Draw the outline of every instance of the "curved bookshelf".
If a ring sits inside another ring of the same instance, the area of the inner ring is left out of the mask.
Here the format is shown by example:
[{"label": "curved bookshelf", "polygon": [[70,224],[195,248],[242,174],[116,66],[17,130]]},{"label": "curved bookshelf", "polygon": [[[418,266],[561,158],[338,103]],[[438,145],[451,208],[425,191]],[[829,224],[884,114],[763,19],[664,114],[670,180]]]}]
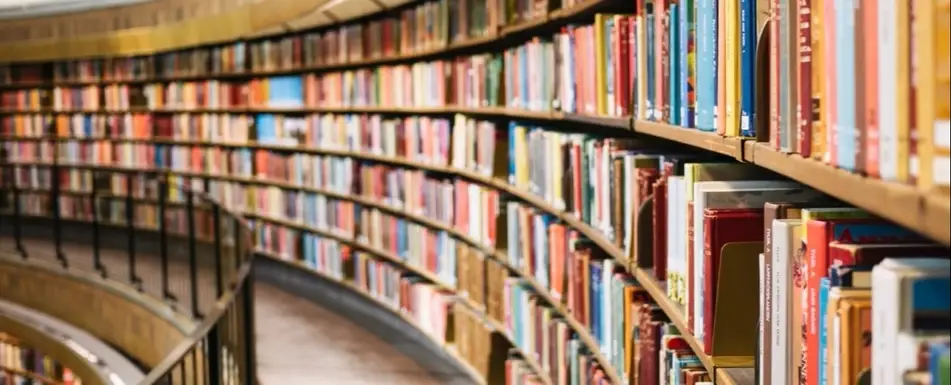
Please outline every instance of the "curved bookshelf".
[{"label": "curved bookshelf", "polygon": [[[123,114],[136,113],[160,115],[181,114],[360,114],[442,116],[453,114],[548,123],[565,122],[582,126],[612,129],[626,137],[641,134],[683,144],[690,150],[698,149],[770,170],[920,233],[946,246],[951,244],[951,207],[945,195],[924,192],[913,186],[869,178],[794,154],[785,154],[751,138],[721,136],[716,133],[684,128],[671,124],[640,120],[635,116],[601,116],[561,112],[558,108],[542,111],[504,107],[470,107],[450,105],[426,107],[328,105],[284,108],[247,106],[198,108],[161,107],[157,108],[135,107],[123,109],[3,109],[0,114],[21,115]],[[0,138],[9,141],[109,141],[133,143],[151,143],[178,146],[277,151],[292,153],[342,157],[428,172],[461,179],[504,194],[553,217],[584,236],[635,278],[678,329],[689,330],[686,314],[681,305],[667,297],[666,283],[656,278],[651,270],[636,266],[634,255],[627,255],[606,233],[539,195],[513,185],[499,177],[464,169],[407,158],[351,149],[265,144],[253,140],[223,141],[177,139],[165,137],[121,138],[7,137]],[[508,47],[548,33],[577,19],[588,18],[611,5],[610,0],[588,0],[568,8],[549,11],[543,16],[493,29],[484,35],[447,43],[443,46],[383,57],[282,69],[157,76],[125,80],[59,81],[37,84],[2,85],[0,90],[51,87],[70,87],[104,85],[127,85],[211,80],[236,81],[274,76],[315,74],[454,57]],[[584,326],[568,307],[531,274],[509,263],[504,245],[489,246],[448,224],[368,197],[253,176],[225,175],[174,169],[143,170],[132,167],[64,164],[58,166],[133,172],[147,172],[272,187],[316,194],[373,208],[430,229],[441,231],[489,256],[512,274],[523,280],[557,313],[563,317],[613,383],[621,384],[619,371],[601,351],[593,331]],[[366,244],[349,235],[315,228],[306,224],[248,211],[245,215],[261,221],[318,235],[359,249],[410,271],[449,291],[454,290],[434,274],[404,261],[392,253]],[[688,332],[684,337],[707,371],[721,383],[752,383],[752,360],[747,357],[715,357],[705,354],[701,341]],[[523,353],[527,362],[546,384],[552,382],[539,363]],[[481,315],[503,335],[505,327],[490,319],[482,309]],[[258,253],[279,259],[273,252],[261,249]],[[478,312],[478,305],[468,303],[466,308]],[[52,163],[23,163],[50,167]],[[304,264],[292,263],[296,267],[308,269]],[[349,25],[349,19],[337,25]],[[506,335],[514,347],[514,338]]]}]

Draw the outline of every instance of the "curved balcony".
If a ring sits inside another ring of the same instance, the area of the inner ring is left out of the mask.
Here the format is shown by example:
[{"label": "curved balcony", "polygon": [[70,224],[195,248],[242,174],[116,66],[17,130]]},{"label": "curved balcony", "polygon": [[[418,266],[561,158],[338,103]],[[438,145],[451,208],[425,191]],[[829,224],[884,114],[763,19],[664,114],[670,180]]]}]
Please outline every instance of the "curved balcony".
[{"label": "curved balcony", "polygon": [[[149,369],[142,384],[256,384],[252,271],[253,250],[250,231],[243,218],[218,204],[194,186],[168,184],[162,175],[149,172],[96,172],[88,174],[82,190],[61,190],[61,179],[67,176],[55,165],[47,173],[25,173],[15,167],[2,167],[0,197],[0,298],[61,318],[119,349]],[[44,191],[19,189],[23,178],[39,178],[48,189]]]}]

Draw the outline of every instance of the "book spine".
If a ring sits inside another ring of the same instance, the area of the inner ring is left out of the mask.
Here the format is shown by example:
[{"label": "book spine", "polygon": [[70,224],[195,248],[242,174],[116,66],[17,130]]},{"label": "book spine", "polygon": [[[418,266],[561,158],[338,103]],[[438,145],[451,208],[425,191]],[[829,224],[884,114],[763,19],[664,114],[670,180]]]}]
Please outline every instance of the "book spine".
[{"label": "book spine", "polygon": [[853,75],[855,67],[854,59],[855,55],[854,38],[854,11],[853,0],[835,1],[835,23],[836,76],[835,84],[836,106],[836,118],[833,125],[833,145],[830,147],[834,155],[832,164],[850,171],[855,169],[856,148],[854,123],[855,113],[855,76]]},{"label": "book spine", "polygon": [[668,123],[674,125],[681,125],[681,115],[680,111],[681,105],[681,100],[680,95],[682,76],[680,59],[682,54],[680,42],[680,24],[681,20],[680,13],[683,4],[672,2],[670,6],[668,25],[668,56],[669,78],[667,82],[667,95]]},{"label": "book spine", "polygon": [[808,318],[805,322],[806,338],[802,353],[806,357],[805,366],[805,383],[810,384],[818,384],[818,351],[819,347],[818,338],[819,313],[817,311],[819,286],[828,269],[828,257],[827,253],[829,240],[827,222],[814,220],[805,224],[805,240],[808,263],[806,289],[804,295],[808,297],[804,305],[803,314]]},{"label": "book spine", "polygon": [[823,161],[830,164],[835,164],[836,144],[834,138],[837,110],[837,96],[836,91],[837,83],[837,66],[836,13],[836,2],[831,0],[824,0],[822,14],[822,29],[824,33],[823,45],[824,49],[824,69],[825,75],[824,92],[822,100],[822,106],[823,132],[825,148]]},{"label": "book spine", "polygon": [[715,112],[716,124],[715,129],[718,134],[722,135],[726,135],[726,119],[727,115],[726,110],[727,105],[726,98],[726,54],[727,18],[726,11],[729,0],[717,0],[717,9],[716,40],[717,44],[716,53],[716,69],[717,73],[716,78],[716,97]]},{"label": "book spine", "polygon": [[813,93],[811,88],[812,84],[812,68],[811,5],[810,0],[795,0],[799,2],[798,23],[798,39],[799,43],[798,58],[799,71],[797,96],[798,96],[796,109],[797,117],[798,142],[796,148],[798,153],[807,158],[811,156],[812,140],[812,101]]},{"label": "book spine", "polygon": [[769,61],[769,116],[769,141],[772,148],[777,150],[781,149],[780,129],[781,111],[779,107],[781,98],[780,59],[780,36],[781,14],[782,10],[781,3],[782,0],[770,0],[770,11],[771,15],[769,41],[768,47],[770,60]]},{"label": "book spine", "polygon": [[[868,176],[876,178],[880,177],[879,160],[879,94],[879,47],[881,43],[865,44],[863,59],[865,69],[864,83],[865,91],[863,95],[865,108],[864,114],[865,130],[865,142],[863,146],[865,150],[864,164],[863,169]],[[865,38],[877,37],[878,29],[878,0],[861,0],[862,6],[863,29],[860,35]]]},{"label": "book spine", "polygon": [[755,116],[755,103],[756,99],[755,88],[755,81],[756,77],[755,70],[757,38],[756,0],[741,0],[740,5],[739,25],[740,45],[739,76],[741,84],[739,94],[740,104],[740,128],[739,135],[745,137],[756,137]]},{"label": "book spine", "polygon": [[722,134],[731,138],[739,135],[741,87],[740,72],[740,5],[740,1],[727,1],[725,12],[725,33],[723,37],[725,46],[725,97],[725,127]]}]

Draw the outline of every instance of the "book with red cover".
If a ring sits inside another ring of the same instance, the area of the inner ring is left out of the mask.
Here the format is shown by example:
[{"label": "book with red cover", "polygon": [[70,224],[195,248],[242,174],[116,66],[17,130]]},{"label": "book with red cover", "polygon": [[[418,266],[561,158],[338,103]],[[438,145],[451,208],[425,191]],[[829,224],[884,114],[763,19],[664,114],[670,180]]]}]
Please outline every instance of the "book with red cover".
[{"label": "book with red cover", "polygon": [[723,246],[729,243],[740,242],[759,242],[763,240],[763,209],[705,209],[704,214],[704,274],[703,279],[704,291],[708,297],[703,304],[703,321],[704,335],[703,342],[705,354],[711,354],[713,343],[714,312],[716,300],[717,279],[719,272],[719,263]]},{"label": "book with red cover", "polygon": [[666,276],[667,248],[666,249],[667,209],[667,173],[665,172],[657,181],[653,187],[654,192],[653,213],[653,268],[654,276],[659,280],[664,280]]},{"label": "book with red cover", "polygon": [[872,266],[876,265],[886,258],[898,258],[904,255],[919,257],[949,257],[949,252],[947,248],[940,245],[927,243],[895,244],[853,244],[834,241],[829,244],[828,258],[830,267],[835,266]]},{"label": "book with red cover", "polygon": [[659,308],[650,304],[643,304],[640,313],[641,317],[639,325],[639,338],[637,370],[640,384],[655,384],[659,383],[659,366],[658,358],[662,324],[655,315]]}]

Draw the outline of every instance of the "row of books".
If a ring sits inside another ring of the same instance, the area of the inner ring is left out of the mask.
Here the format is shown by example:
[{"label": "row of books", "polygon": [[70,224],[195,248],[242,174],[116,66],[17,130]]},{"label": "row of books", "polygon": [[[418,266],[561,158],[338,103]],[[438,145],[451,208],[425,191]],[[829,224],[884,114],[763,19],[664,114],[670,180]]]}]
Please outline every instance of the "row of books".
[{"label": "row of books", "polygon": [[571,7],[579,1],[528,1],[504,2],[493,0],[437,0],[420,2],[394,11],[385,11],[364,21],[272,38],[265,38],[249,42],[238,42],[207,48],[189,49],[152,56],[118,59],[98,59],[58,62],[47,65],[27,64],[0,66],[0,77],[6,83],[26,86],[38,84],[45,80],[62,81],[102,81],[145,80],[154,76],[165,77],[210,75],[229,72],[291,70],[308,67],[349,63],[430,51],[446,47],[450,44],[495,35],[499,28],[544,17],[550,12],[562,6]]},{"label": "row of books", "polygon": [[[450,60],[423,61],[414,63],[296,76],[261,77],[244,82],[210,80],[147,85],[144,92],[149,107],[196,108],[224,108],[238,106],[269,107],[336,106],[432,107],[451,105],[467,107],[499,106],[532,111],[562,111],[592,115],[625,116],[629,111],[631,82],[624,76],[614,76],[615,70],[621,68],[613,60],[628,56],[628,52],[620,48],[621,35],[612,32],[623,16],[598,14],[593,25],[571,25],[552,36],[537,38],[499,53],[463,56]],[[63,103],[60,96],[54,97],[53,108],[99,108],[97,91],[75,103]],[[6,91],[9,108],[39,107],[14,103],[30,90]],[[126,86],[119,95],[127,98],[106,106],[123,108],[129,105],[130,93]]]},{"label": "row of books", "polygon": [[45,383],[53,381],[65,385],[81,385],[81,380],[73,374],[71,370],[44,353],[40,351],[22,344],[13,336],[0,332],[0,384],[8,385],[29,385]]},{"label": "row of books", "polygon": [[[724,251],[723,246],[740,242],[762,242],[767,233],[778,236],[778,230],[764,228],[771,203],[790,203],[804,206],[810,218],[822,218],[823,212],[855,212],[817,192],[750,165],[731,162],[705,155],[670,154],[650,143],[609,138],[578,137],[541,128],[521,129],[516,123],[511,130],[513,137],[506,148],[513,154],[507,163],[514,171],[514,187],[526,190],[556,207],[559,187],[566,211],[600,232],[661,281],[666,281],[669,298],[682,306],[688,329],[681,332],[700,342],[707,354],[712,353],[718,292],[733,257]],[[559,250],[569,250],[571,231],[548,215],[512,202],[492,203],[490,199],[474,212],[492,213],[490,207],[498,205],[497,214],[478,218],[481,223],[504,223],[507,228],[495,230],[506,237],[497,246],[506,246],[510,265],[523,269],[553,295],[567,296],[568,287],[555,285],[572,274],[555,272],[555,267],[568,265],[569,254]],[[794,265],[781,274],[776,266],[769,268],[771,288],[788,288],[779,296],[794,297],[796,292],[808,303],[818,303],[819,286],[811,282],[813,276],[822,278],[831,262],[823,262],[825,267]],[[887,236],[850,235],[848,239],[832,239],[844,244],[908,241],[928,243],[905,230],[878,220],[864,218],[863,226],[888,230]],[[400,229],[400,220],[387,214],[372,212],[359,221],[370,229],[361,229],[361,235]],[[790,343],[778,352],[791,360],[819,360],[820,348],[805,349],[805,354],[791,350],[797,343]],[[463,132],[475,137],[452,140],[464,142],[496,139],[466,128]],[[807,249],[787,247],[782,256],[784,263],[796,260],[795,251]],[[594,333],[600,344],[611,346],[613,339],[605,336],[600,326]],[[380,234],[373,246],[384,249],[392,242]],[[888,252],[906,251],[918,257],[920,250],[901,245]],[[782,327],[788,341],[795,341],[797,328]],[[800,287],[791,286],[804,271],[810,278]],[[579,314],[578,319],[594,328],[601,323]],[[929,248],[946,257],[947,248],[927,244]],[[799,314],[815,314],[818,321],[826,313],[806,309]],[[568,177],[551,177],[566,164]],[[449,254],[455,247],[434,247],[435,252]],[[851,337],[862,335],[860,330],[853,328],[844,331]],[[795,305],[782,315],[795,320]],[[651,204],[646,216],[631,214],[644,212],[648,200]],[[569,308],[584,308],[575,302],[565,302]],[[848,352],[841,349],[835,353],[837,358]],[[456,192],[470,189],[456,185]],[[456,199],[455,207],[468,200]],[[776,371],[761,371],[764,377]],[[399,255],[399,247],[388,250]],[[650,238],[652,246],[643,245]],[[780,315],[771,314],[773,321]],[[764,326],[767,331],[776,327]]]},{"label": "row of books", "polygon": [[133,57],[129,58],[113,58],[90,60],[64,61],[47,64],[9,65],[0,65],[0,82],[6,85],[14,84],[23,86],[40,85],[51,78],[54,82],[84,81],[117,81],[139,79],[147,77],[153,73],[153,63],[151,59],[146,57]]}]

